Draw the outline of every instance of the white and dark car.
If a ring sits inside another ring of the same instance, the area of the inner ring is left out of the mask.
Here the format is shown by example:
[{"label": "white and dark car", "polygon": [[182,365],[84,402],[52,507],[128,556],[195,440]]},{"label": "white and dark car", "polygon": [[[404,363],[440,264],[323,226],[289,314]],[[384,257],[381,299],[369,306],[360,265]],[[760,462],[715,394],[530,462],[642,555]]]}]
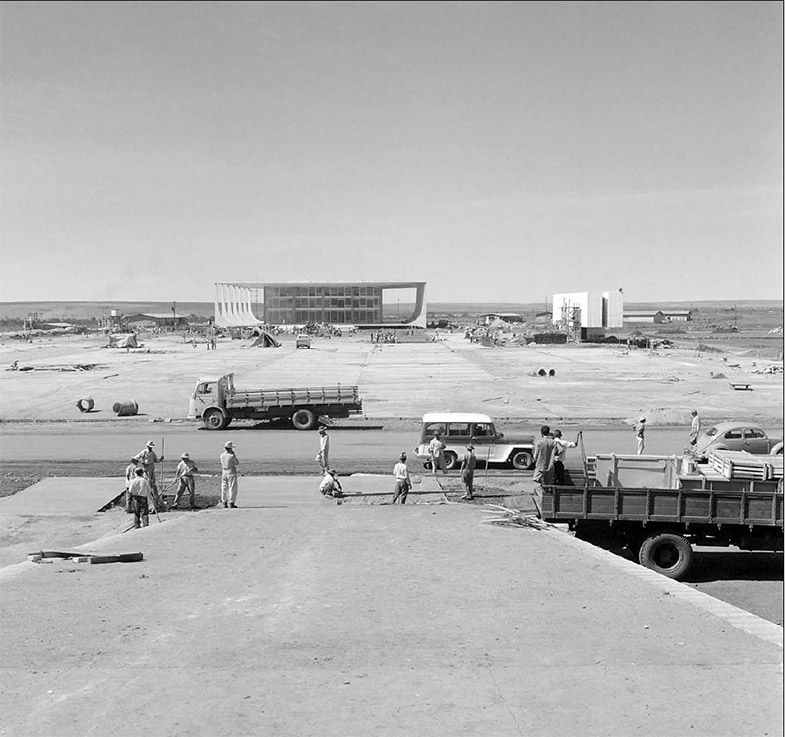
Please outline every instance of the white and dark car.
[{"label": "white and dark car", "polygon": [[727,422],[718,424],[712,427],[705,433],[699,437],[693,456],[699,461],[706,460],[711,450],[722,450],[745,451],[755,455],[783,454],[783,441],[779,439],[772,439],[757,424],[743,422]]},{"label": "white and dark car", "polygon": [[311,338],[308,334],[302,333],[297,335],[295,344],[297,349],[302,348],[311,348]]},{"label": "white and dark car", "polygon": [[430,413],[423,415],[419,442],[414,451],[415,456],[425,461],[426,467],[430,467],[430,457],[427,446],[437,433],[445,445],[445,464],[448,470],[459,467],[459,460],[465,452],[467,443],[471,442],[475,447],[475,454],[478,461],[486,464],[507,465],[519,470],[524,470],[530,467],[533,461],[534,435],[518,436],[508,436],[496,430],[493,420],[488,415],[472,413]]}]

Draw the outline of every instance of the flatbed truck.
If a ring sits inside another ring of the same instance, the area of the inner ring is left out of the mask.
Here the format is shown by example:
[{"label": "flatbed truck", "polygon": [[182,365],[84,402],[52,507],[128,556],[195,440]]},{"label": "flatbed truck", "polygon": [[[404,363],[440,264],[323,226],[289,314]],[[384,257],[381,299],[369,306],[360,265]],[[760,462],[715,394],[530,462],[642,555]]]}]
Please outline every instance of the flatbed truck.
[{"label": "flatbed truck", "polygon": [[344,386],[340,385],[323,387],[241,390],[234,387],[234,373],[217,377],[202,377],[197,380],[190,402],[189,419],[201,419],[206,430],[224,430],[235,419],[264,421],[288,418],[295,429],[309,430],[316,426],[317,421],[328,422],[333,419],[344,418],[363,411],[358,386]]},{"label": "flatbed truck", "polygon": [[707,477],[698,472],[690,474],[671,474],[673,488],[643,487],[626,487],[622,485],[594,485],[591,478],[579,486],[544,486],[541,503],[541,518],[549,523],[566,523],[578,538],[606,548],[625,546],[640,564],[673,579],[682,579],[687,576],[695,561],[693,545],[718,546],[734,546],[747,551],[783,551],[783,499],[782,480],[719,479],[714,473]]}]

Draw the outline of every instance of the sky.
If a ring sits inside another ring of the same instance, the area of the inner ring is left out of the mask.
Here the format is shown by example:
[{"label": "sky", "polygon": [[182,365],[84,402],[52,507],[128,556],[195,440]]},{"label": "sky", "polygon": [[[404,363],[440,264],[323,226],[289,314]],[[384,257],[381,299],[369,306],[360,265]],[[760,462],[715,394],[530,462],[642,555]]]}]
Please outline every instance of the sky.
[{"label": "sky", "polygon": [[779,2],[486,2],[1,2],[0,15],[0,300],[213,300],[215,281],[427,281],[428,301],[525,303],[543,301],[553,293],[622,288],[627,301],[783,299],[783,4]]}]

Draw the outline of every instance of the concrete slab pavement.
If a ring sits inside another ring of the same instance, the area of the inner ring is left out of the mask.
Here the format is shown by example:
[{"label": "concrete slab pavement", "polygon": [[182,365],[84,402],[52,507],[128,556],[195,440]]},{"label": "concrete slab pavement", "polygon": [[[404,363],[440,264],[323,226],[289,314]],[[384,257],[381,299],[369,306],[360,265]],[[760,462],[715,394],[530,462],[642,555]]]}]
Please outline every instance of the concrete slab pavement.
[{"label": "concrete slab pavement", "polygon": [[107,478],[54,477],[44,479],[18,492],[12,496],[0,498],[0,514],[23,514],[36,516],[83,515],[97,512],[109,503],[123,491],[125,483],[124,478]]},{"label": "concrete slab pavement", "polygon": [[161,525],[92,543],[89,549],[108,553],[144,551],[142,563],[87,566],[59,561],[48,564],[22,563],[0,581],[3,735],[47,735],[382,735],[688,735],[720,737],[782,734],[782,650],[769,636],[782,628],[749,631],[750,616],[738,610],[712,611],[681,595],[681,586],[557,532],[481,525],[482,512],[470,505],[364,506],[313,503],[313,479],[284,484],[288,507],[221,509],[177,516]]}]

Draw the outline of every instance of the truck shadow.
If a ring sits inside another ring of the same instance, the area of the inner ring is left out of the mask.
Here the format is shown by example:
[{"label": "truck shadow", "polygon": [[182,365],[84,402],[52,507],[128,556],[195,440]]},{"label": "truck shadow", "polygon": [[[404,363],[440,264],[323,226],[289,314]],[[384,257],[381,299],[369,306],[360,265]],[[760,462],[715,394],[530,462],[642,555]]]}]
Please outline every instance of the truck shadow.
[{"label": "truck shadow", "polygon": [[[750,552],[731,549],[719,551],[694,551],[694,566],[682,580],[686,583],[703,583],[732,580],[745,581],[783,581],[783,560],[782,553],[770,552]],[[637,563],[636,559],[624,548],[605,548],[614,554]]]},{"label": "truck shadow", "polygon": [[695,568],[685,580],[692,583],[697,583],[721,580],[778,581],[783,581],[783,559],[781,553],[769,552],[749,552],[731,550],[719,552],[705,552],[697,551],[695,555]]}]

